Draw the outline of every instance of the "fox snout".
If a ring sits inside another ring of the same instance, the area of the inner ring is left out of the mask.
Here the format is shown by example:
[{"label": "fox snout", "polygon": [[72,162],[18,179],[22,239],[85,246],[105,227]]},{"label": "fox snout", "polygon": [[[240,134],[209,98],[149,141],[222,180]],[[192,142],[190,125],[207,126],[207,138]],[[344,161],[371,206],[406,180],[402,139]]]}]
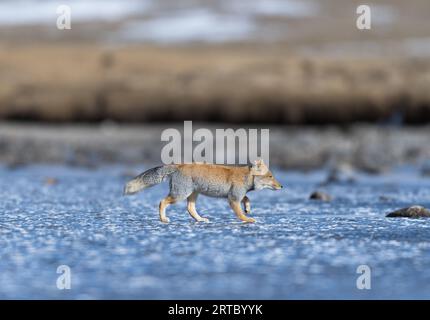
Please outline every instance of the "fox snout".
[{"label": "fox snout", "polygon": [[283,188],[283,187],[280,183],[276,181],[276,185],[275,183],[274,188],[276,190],[279,190]]},{"label": "fox snout", "polygon": [[283,187],[277,180],[273,178],[272,184],[272,188],[275,190],[279,190],[283,188]]},{"label": "fox snout", "polygon": [[254,177],[254,185],[256,189],[264,189],[279,190],[283,188],[283,186],[274,178],[272,173],[270,171],[264,175]]}]

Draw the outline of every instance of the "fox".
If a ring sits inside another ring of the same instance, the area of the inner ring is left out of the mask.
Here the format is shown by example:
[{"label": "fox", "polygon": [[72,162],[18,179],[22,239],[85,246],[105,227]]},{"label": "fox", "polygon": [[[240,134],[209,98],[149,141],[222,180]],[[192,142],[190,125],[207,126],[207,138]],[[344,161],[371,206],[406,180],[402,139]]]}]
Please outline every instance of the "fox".
[{"label": "fox", "polygon": [[[209,222],[209,219],[200,216],[196,210],[196,201],[199,194],[211,197],[227,198],[230,206],[238,218],[244,222],[249,223],[253,223],[257,220],[246,215],[251,213],[251,205],[247,193],[251,191],[264,189],[279,190],[284,187],[274,178],[272,173],[262,159],[257,159],[251,166],[233,166],[202,163],[175,164],[159,166],[148,170],[135,177],[124,186],[124,195],[131,195],[158,184],[165,180],[170,180],[170,193],[159,203],[159,216],[162,223],[169,223],[170,221],[166,214],[167,207],[180,201],[187,200],[187,211],[194,220],[198,222]],[[244,212],[242,209],[242,204],[244,207]]]}]

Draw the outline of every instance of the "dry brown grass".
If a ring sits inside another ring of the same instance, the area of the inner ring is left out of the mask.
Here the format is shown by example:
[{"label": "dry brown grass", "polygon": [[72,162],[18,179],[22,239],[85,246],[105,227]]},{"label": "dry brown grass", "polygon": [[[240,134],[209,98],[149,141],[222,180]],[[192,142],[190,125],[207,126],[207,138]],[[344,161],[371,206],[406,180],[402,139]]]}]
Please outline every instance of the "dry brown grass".
[{"label": "dry brown grass", "polygon": [[45,45],[16,45],[0,52],[0,117],[5,118],[56,121],[94,121],[109,119],[120,121],[217,120],[236,122],[261,122],[314,123],[384,120],[396,111],[402,112],[408,122],[422,122],[430,119],[430,59],[374,58],[349,58],[299,57],[280,45],[265,51],[257,47],[223,46],[212,47],[208,46],[181,48],[138,46],[118,48],[105,48],[94,45],[59,44]]}]

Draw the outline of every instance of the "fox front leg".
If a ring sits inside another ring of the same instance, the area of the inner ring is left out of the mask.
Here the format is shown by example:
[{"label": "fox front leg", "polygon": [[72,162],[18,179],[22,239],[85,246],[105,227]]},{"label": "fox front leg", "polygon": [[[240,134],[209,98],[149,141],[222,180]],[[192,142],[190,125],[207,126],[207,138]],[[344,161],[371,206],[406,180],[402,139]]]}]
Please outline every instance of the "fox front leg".
[{"label": "fox front leg", "polygon": [[245,213],[248,214],[252,213],[251,212],[251,207],[249,198],[246,195],[242,200],[241,202],[243,203]]},{"label": "fox front leg", "polygon": [[245,222],[247,222],[251,223],[255,222],[255,219],[247,217],[243,212],[242,210],[240,201],[229,200],[229,203],[231,207],[235,213],[238,218]]}]

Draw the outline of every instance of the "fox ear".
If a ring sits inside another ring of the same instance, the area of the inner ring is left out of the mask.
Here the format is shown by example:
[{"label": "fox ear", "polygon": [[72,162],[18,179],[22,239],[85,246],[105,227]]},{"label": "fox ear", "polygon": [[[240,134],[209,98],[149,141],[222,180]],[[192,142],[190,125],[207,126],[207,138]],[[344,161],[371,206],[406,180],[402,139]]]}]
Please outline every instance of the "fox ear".
[{"label": "fox ear", "polygon": [[255,165],[257,166],[264,165],[264,163],[263,159],[256,159],[254,162]]},{"label": "fox ear", "polygon": [[254,161],[254,163],[251,168],[251,174],[254,175],[263,175],[267,173],[268,172],[268,168],[267,167],[262,159],[258,159]]}]

